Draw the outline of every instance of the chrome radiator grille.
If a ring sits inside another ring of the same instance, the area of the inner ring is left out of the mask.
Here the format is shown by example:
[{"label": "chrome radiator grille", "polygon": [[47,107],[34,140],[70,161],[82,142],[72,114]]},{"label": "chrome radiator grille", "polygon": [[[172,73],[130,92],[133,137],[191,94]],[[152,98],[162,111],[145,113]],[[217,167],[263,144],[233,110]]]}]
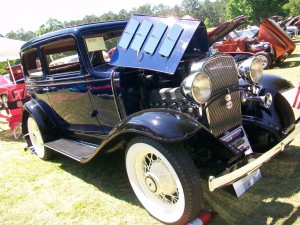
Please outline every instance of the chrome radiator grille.
[{"label": "chrome radiator grille", "polygon": [[[208,119],[209,128],[214,135],[218,136],[222,134],[230,129],[239,125],[241,125],[242,121],[241,114],[241,107],[240,94],[239,90],[234,92],[230,92],[232,105],[232,108],[228,108],[226,105],[228,101],[225,100],[225,96],[229,93],[227,92],[219,96],[209,104],[206,110],[207,115]],[[230,56],[217,56],[204,62],[203,67],[203,71],[209,76],[211,80],[212,92],[211,99],[217,94],[220,89],[225,89],[234,86],[238,86],[238,73],[234,59]]]}]

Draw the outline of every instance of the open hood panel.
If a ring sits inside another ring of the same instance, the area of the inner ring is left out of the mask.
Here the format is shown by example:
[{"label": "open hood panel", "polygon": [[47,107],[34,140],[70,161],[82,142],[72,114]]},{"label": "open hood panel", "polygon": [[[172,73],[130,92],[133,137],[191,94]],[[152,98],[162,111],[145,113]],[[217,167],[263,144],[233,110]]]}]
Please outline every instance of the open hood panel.
[{"label": "open hood panel", "polygon": [[217,27],[208,33],[208,36],[209,46],[212,46],[215,42],[219,40],[241,25],[247,22],[247,17],[243,15],[242,15],[235,18],[221,24]]},{"label": "open hood panel", "polygon": [[200,52],[208,52],[207,35],[204,23],[200,20],[192,20],[154,17],[137,15],[133,15],[129,21],[120,39],[115,52],[112,57],[110,64],[123,67],[147,69],[172,74],[174,73],[179,63],[187,49],[196,49]]},{"label": "open hood panel", "polygon": [[269,19],[264,19],[261,24],[259,29],[258,40],[262,40],[270,42],[273,46],[274,49],[276,53],[276,60],[283,60],[294,51],[296,47],[294,43],[291,38],[287,36],[287,35],[278,24],[277,24],[273,21]]}]

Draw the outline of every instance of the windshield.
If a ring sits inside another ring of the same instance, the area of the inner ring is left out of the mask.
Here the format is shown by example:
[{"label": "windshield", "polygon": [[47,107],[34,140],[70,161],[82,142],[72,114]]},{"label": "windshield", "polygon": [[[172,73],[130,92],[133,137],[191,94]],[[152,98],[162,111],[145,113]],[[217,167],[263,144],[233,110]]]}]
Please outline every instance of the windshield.
[{"label": "windshield", "polygon": [[233,39],[239,38],[240,37],[236,31],[233,31],[229,33],[230,37]]},{"label": "windshield", "polygon": [[84,36],[84,39],[89,57],[91,65],[94,67],[104,64],[110,61],[111,57],[114,52],[120,37],[123,31],[124,30],[118,30],[116,31],[110,31],[105,33],[101,33],[89,35]]},{"label": "windshield", "polygon": [[11,83],[10,76],[9,74],[5,74],[4,76],[3,74],[3,79],[4,77],[6,81],[7,80],[10,84]]}]

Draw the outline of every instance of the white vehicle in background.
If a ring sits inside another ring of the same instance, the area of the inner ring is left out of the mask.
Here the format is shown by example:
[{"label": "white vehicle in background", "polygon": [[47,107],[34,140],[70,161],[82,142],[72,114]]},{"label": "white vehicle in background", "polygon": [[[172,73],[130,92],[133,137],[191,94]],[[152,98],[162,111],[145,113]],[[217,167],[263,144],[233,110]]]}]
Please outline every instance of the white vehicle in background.
[{"label": "white vehicle in background", "polygon": [[294,37],[298,35],[298,30],[297,26],[288,26],[285,31],[290,37]]},{"label": "white vehicle in background", "polygon": [[59,65],[67,64],[72,63],[79,62],[79,59],[77,54],[69,56],[68,56],[57,59],[51,62],[49,65],[51,67]]}]

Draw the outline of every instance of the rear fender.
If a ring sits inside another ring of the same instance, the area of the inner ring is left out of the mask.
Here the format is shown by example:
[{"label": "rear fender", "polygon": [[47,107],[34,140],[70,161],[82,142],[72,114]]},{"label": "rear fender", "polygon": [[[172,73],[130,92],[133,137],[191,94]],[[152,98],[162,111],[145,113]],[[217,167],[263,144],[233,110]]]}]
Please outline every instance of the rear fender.
[{"label": "rear fender", "polygon": [[58,131],[56,126],[58,123],[53,111],[44,101],[35,99],[30,99],[32,100],[28,102],[23,106],[22,119],[22,132],[25,137],[28,132],[27,125],[27,120],[29,116],[33,117],[37,123],[45,141],[51,139],[55,136],[57,136]]}]

